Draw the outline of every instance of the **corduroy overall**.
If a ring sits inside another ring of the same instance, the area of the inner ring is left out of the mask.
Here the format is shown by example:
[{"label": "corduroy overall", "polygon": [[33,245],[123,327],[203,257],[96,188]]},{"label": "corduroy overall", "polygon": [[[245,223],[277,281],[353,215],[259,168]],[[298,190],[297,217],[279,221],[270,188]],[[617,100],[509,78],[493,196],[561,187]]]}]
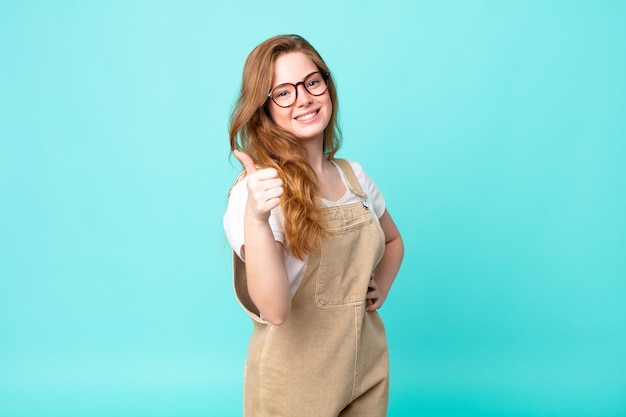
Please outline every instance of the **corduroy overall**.
[{"label": "corduroy overall", "polygon": [[253,319],[254,329],[249,345],[244,377],[244,417],[382,417],[386,415],[388,399],[388,354],[384,326],[377,312],[366,312],[366,295],[370,278],[384,251],[385,241],[381,227],[367,207],[366,198],[348,162],[344,160],[335,160],[341,168],[352,190],[363,202],[322,209],[322,223],[326,231],[319,253],[311,254],[302,280],[292,300],[290,315],[281,326],[274,326],[262,320],[247,291],[244,263],[234,254],[234,285],[238,300]]}]

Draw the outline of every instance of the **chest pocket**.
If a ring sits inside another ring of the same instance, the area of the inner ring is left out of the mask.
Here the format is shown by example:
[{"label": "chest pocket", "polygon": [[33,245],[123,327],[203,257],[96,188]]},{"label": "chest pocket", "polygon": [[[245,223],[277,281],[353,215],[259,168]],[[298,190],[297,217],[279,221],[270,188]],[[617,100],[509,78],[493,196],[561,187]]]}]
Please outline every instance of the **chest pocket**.
[{"label": "chest pocket", "polygon": [[365,304],[368,284],[374,269],[381,257],[384,250],[384,239],[382,231],[378,222],[374,220],[370,211],[364,208],[361,202],[349,205],[329,208],[326,214],[328,220],[325,225],[328,233],[323,239],[315,287],[315,302],[319,308],[338,308],[356,306]]}]

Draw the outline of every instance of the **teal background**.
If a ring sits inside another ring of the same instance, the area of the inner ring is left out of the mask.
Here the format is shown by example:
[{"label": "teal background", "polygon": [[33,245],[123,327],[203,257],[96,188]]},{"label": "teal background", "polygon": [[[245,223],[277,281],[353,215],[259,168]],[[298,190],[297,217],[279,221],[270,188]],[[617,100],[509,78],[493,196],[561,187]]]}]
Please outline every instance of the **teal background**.
[{"label": "teal background", "polygon": [[626,47],[626,1],[478,1],[406,2],[320,1],[306,4],[289,2],[95,1],[4,1],[0,5],[0,416],[236,416],[241,414],[242,370],[251,323],[235,301],[230,282],[230,252],[220,224],[228,189],[240,166],[228,157],[227,123],[238,89],[244,60],[254,45],[278,33],[298,33],[310,40],[328,62],[339,90],[344,143],[340,156],[358,160],[379,185],[405,240],[407,258],[382,313],[387,325],[392,365],[390,416],[626,416]]}]

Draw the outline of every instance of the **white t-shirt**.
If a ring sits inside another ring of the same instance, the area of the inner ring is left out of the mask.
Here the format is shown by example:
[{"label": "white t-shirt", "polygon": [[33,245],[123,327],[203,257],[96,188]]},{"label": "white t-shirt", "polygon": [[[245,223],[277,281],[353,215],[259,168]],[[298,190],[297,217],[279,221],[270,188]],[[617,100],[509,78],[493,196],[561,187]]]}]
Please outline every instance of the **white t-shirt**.
[{"label": "white t-shirt", "polygon": [[[243,261],[241,250],[244,245],[244,216],[248,193],[246,176],[234,186],[230,193],[227,209],[223,221],[225,232],[231,246]],[[363,170],[359,163],[354,161],[349,162],[362,189],[367,196],[367,201],[374,218],[378,221],[385,211],[385,202],[382,194],[374,182]],[[286,265],[286,270],[290,285],[291,295],[293,297],[302,279],[307,265],[307,259],[299,259],[285,248],[284,256]],[[276,207],[270,214],[269,223],[276,241],[284,243],[284,217],[280,207]],[[353,194],[341,169],[335,163],[347,192],[337,201],[322,199],[322,203],[328,207],[350,204],[362,200]]]}]

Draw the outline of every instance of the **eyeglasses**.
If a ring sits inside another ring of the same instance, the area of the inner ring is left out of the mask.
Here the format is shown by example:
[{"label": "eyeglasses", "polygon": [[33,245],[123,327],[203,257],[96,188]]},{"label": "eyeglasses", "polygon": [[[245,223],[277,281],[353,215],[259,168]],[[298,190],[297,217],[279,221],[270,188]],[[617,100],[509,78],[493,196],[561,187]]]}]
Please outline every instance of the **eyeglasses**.
[{"label": "eyeglasses", "polygon": [[292,106],[297,99],[298,89],[298,85],[302,84],[306,91],[313,96],[319,96],[325,93],[328,87],[326,80],[331,74],[327,72],[324,73],[317,71],[306,76],[304,80],[295,84],[289,83],[280,84],[272,89],[266,98],[270,98],[279,106],[284,108]]}]

